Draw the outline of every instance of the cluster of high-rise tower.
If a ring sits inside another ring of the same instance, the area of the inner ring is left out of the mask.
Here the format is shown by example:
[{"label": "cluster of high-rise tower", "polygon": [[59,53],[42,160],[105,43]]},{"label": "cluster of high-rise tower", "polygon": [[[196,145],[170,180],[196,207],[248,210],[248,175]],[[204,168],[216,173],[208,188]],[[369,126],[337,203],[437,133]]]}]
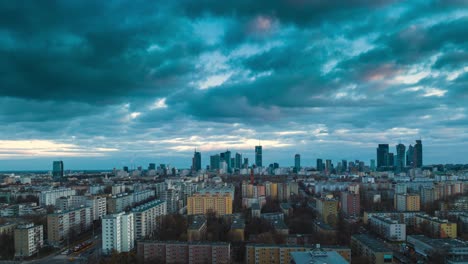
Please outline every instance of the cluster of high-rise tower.
[{"label": "cluster of high-rise tower", "polygon": [[396,147],[396,155],[389,151],[389,144],[379,144],[377,150],[377,170],[385,170],[394,168],[397,171],[403,171],[406,167],[415,168],[421,168],[423,165],[423,148],[421,140],[416,140],[416,144],[413,146],[410,144],[407,150],[405,144],[399,143]]}]

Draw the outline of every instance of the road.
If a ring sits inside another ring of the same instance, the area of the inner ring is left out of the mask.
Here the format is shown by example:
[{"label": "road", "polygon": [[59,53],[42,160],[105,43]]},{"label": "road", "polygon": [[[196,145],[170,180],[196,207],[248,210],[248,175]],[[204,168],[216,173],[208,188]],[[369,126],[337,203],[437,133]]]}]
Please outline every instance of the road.
[{"label": "road", "polygon": [[[75,253],[67,254],[68,250],[67,248],[63,248],[62,250],[55,254],[53,254],[41,259],[24,262],[22,263],[29,264],[58,264],[71,263],[82,264],[87,263],[87,260],[92,257],[99,257],[101,253],[102,249],[102,242],[101,235],[99,235],[92,238],[93,245],[84,249],[80,251]],[[81,242],[71,244],[70,249],[72,249],[76,245]]]}]

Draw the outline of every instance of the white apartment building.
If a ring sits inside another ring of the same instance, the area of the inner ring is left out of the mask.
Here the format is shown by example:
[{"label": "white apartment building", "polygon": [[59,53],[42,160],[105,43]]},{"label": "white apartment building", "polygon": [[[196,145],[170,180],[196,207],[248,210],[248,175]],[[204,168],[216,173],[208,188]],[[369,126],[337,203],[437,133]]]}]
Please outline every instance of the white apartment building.
[{"label": "white apartment building", "polygon": [[56,200],[61,197],[65,197],[72,196],[76,194],[76,191],[69,188],[60,188],[58,189],[54,189],[43,191],[42,190],[39,196],[39,204],[42,206],[54,205],[56,204]]},{"label": "white apartment building", "polygon": [[67,211],[83,207],[91,207],[92,218],[93,221],[99,219],[103,216],[107,214],[107,207],[106,197],[98,196],[78,196],[74,195],[74,196],[65,197],[61,197],[56,200],[55,206],[57,210]]},{"label": "white apartment building", "polygon": [[100,196],[90,196],[86,201],[86,206],[90,207],[91,209],[92,216],[92,220],[98,220],[102,218],[106,215],[107,215],[107,201],[106,197]]},{"label": "white apartment building", "polygon": [[132,206],[133,202],[133,194],[123,193],[121,194],[115,195],[107,199],[107,209],[108,213],[113,213],[111,214],[123,212],[126,207]]},{"label": "white apartment building", "polygon": [[396,220],[386,217],[378,216],[374,216],[369,218],[370,228],[384,238],[391,241],[406,241],[406,224],[401,224]]},{"label": "white apartment building", "polygon": [[104,254],[110,254],[114,249],[118,252],[128,252],[134,248],[134,213],[120,213],[118,214],[107,215],[102,218],[102,248]]},{"label": "white apartment building", "polygon": [[135,224],[134,226],[135,230],[135,239],[139,239],[147,237],[152,235],[154,231],[156,231],[159,226],[161,216],[166,215],[167,213],[167,205],[166,201],[154,200],[134,208],[131,210],[134,214]]},{"label": "white apartment building", "polygon": [[133,202],[136,203],[140,202],[155,196],[155,192],[154,190],[146,189],[148,190],[135,191],[133,194]]}]

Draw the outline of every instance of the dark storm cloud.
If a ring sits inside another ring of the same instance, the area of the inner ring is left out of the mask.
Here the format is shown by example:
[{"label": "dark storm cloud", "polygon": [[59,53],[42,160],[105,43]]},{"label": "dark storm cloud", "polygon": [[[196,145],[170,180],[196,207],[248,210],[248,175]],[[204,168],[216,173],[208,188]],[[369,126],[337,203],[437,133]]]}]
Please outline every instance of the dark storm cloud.
[{"label": "dark storm cloud", "polygon": [[[3,59],[0,63],[2,84],[0,91],[1,95],[23,98],[49,100],[71,100],[95,102],[99,104],[116,104],[123,96],[139,96],[153,94],[170,89],[176,78],[190,70],[190,63],[186,60],[201,50],[201,44],[187,39],[191,32],[184,32],[184,25],[175,17],[164,15],[165,6],[155,3],[144,3],[144,6],[133,5],[128,2],[60,1],[47,1],[43,3],[22,4],[15,2],[5,2],[1,4],[0,25],[0,55]],[[163,50],[147,51],[153,45],[159,45]]]},{"label": "dark storm cloud", "polygon": [[189,151],[198,146],[210,154],[229,147],[247,151],[260,139],[276,151],[271,157],[279,160],[299,150],[306,157],[337,157],[336,144],[352,154],[338,154],[355,158],[373,158],[375,144],[402,139],[408,143],[420,137],[434,144],[456,146],[455,142],[466,139],[468,84],[467,52],[468,41],[466,1],[373,1],[363,0],[341,1],[292,0],[286,1],[235,1],[229,2],[203,0],[197,1],[45,1],[39,2],[7,1],[0,4],[0,121],[4,124],[0,140],[27,140],[40,139],[73,145],[83,156],[83,151],[116,159],[119,166],[125,161],[175,155],[185,167]]},{"label": "dark storm cloud", "polygon": [[293,0],[289,1],[273,0],[269,0],[251,1],[245,0],[230,2],[222,2],[214,0],[204,0],[200,1],[186,1],[185,10],[189,16],[195,17],[209,13],[219,16],[254,17],[258,15],[271,15],[287,23],[293,23],[303,25],[313,22],[321,22],[329,20],[336,20],[353,18],[356,14],[352,12],[355,9],[364,9],[369,10],[386,5],[395,1],[385,0],[372,1],[370,0],[360,0],[342,1],[334,0],[330,1],[308,0]]}]

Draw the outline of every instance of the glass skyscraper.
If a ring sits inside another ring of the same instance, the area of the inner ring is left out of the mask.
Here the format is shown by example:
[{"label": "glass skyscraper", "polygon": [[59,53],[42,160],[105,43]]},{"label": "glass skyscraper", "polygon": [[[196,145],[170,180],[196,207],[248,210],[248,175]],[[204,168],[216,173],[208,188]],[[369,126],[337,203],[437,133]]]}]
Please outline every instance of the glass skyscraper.
[{"label": "glass skyscraper", "polygon": [[396,159],[396,168],[398,172],[400,172],[404,169],[405,165],[405,153],[406,149],[405,145],[400,143],[396,147],[397,158]]},{"label": "glass skyscraper", "polygon": [[258,167],[262,167],[262,146],[255,146],[255,165]]},{"label": "glass skyscraper", "polygon": [[64,170],[63,161],[53,161],[53,169],[52,174],[53,178],[62,178],[64,175]]}]

